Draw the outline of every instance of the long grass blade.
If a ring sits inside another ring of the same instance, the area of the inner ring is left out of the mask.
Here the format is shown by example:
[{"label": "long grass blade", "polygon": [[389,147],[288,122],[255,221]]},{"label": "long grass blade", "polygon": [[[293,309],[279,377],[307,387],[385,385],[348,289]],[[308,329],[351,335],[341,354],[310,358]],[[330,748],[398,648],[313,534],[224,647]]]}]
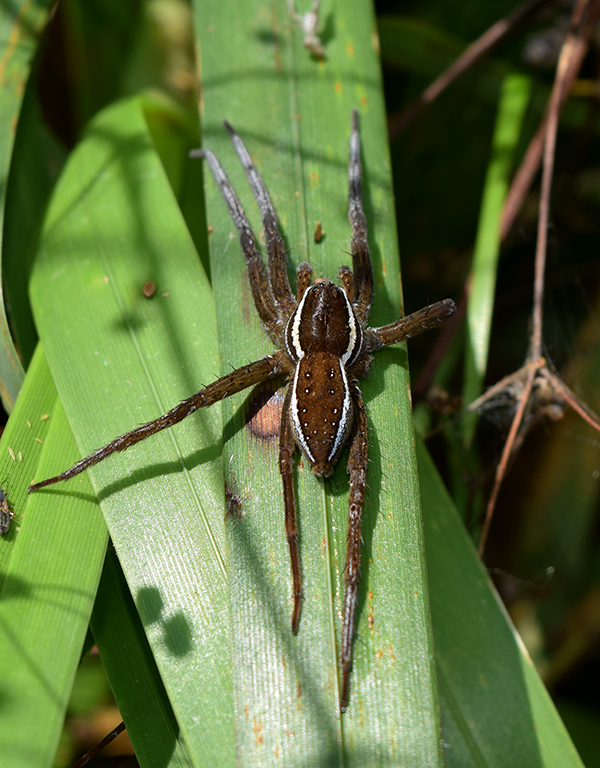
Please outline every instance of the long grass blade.
[{"label": "long grass blade", "polygon": [[[227,520],[232,611],[235,718],[240,765],[271,765],[275,756],[288,765],[322,764],[437,765],[440,760],[437,699],[432,663],[431,631],[421,536],[418,489],[404,347],[381,352],[363,389],[371,422],[369,488],[364,517],[363,581],[359,599],[359,621],[349,709],[342,718],[339,711],[338,649],[347,523],[348,480],[343,456],[331,481],[322,484],[299,462],[297,486],[304,590],[303,612],[297,637],[290,635],[291,591],[289,557],[284,533],[282,492],[278,468],[276,401],[265,410],[258,429],[246,425],[254,397],[223,403],[226,483],[235,506]],[[303,260],[311,262],[316,277],[336,278],[338,267],[349,263],[348,158],[352,108],[359,109],[363,151],[365,203],[377,285],[371,322],[377,325],[392,321],[401,313],[397,248],[380,76],[373,36],[374,22],[369,5],[357,1],[321,10],[320,30],[326,51],[324,61],[318,61],[302,46],[302,34],[293,24],[285,2],[268,5],[250,1],[233,17],[222,4],[196,5],[196,24],[202,68],[202,117],[204,144],[218,154],[257,232],[261,231],[257,208],[221,121],[226,117],[244,139],[272,195],[289,249],[289,273]],[[234,228],[211,177],[206,178],[213,280],[224,371],[272,350],[256,317]],[[320,220],[325,235],[315,242],[314,234]]]},{"label": "long grass blade", "polygon": [[[210,289],[160,161],[153,147],[141,99],[118,103],[97,117],[71,156],[51,204],[32,281],[32,300],[37,324],[59,392],[82,455],[148,419],[156,417],[214,377],[218,364],[213,328],[214,306]],[[188,422],[96,467],[89,473],[189,753],[195,765],[232,763],[234,747],[227,703],[231,693],[226,588],[222,525],[224,504],[220,462],[220,417],[215,410],[191,417]],[[80,494],[80,479],[40,493],[39,500],[49,507]],[[157,285],[156,295],[148,300],[141,290],[149,279]]]},{"label": "long grass blade", "polygon": [[53,474],[60,465],[71,463],[78,455],[51,377],[42,348],[38,347],[14,410],[0,443],[0,476],[15,516],[10,531],[0,540],[0,657],[2,661],[0,680],[0,752],[2,765],[11,768],[52,765],[94,601],[107,543],[106,527],[93,498],[88,479],[84,477],[78,487],[78,494],[56,498],[51,506],[42,496],[27,498],[26,487],[36,472]]}]

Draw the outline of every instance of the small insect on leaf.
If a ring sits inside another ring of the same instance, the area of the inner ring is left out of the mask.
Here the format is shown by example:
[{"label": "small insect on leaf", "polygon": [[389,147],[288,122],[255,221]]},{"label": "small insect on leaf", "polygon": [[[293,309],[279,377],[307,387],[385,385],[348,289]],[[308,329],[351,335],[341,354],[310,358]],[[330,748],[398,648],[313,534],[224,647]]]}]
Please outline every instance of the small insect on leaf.
[{"label": "small insect on leaf", "polygon": [[4,535],[9,531],[11,522],[14,514],[8,503],[7,495],[4,490],[0,487],[0,535]]},{"label": "small insect on leaf", "polygon": [[292,20],[301,30],[304,35],[303,44],[306,49],[318,59],[323,59],[325,56],[325,49],[318,33],[319,15],[319,11],[321,0],[314,0],[311,10],[302,15],[297,12],[294,5],[294,0],[288,0],[288,11]]}]

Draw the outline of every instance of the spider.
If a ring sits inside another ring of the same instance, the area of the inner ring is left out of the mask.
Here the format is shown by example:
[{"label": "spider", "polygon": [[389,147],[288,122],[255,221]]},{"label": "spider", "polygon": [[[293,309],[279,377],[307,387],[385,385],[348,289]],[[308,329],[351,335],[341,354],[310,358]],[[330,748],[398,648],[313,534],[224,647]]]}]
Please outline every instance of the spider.
[{"label": "spider", "polygon": [[116,452],[121,451],[177,423],[196,411],[262,382],[282,375],[287,379],[280,430],[279,467],[282,478],[286,534],[290,553],[293,590],[292,633],[298,632],[302,599],[302,579],[298,547],[292,459],[298,447],[318,478],[329,478],[345,444],[349,443],[348,471],[350,478],[349,517],[345,571],[345,591],[341,643],[341,711],[347,707],[360,573],[362,511],[365,499],[368,452],[367,414],[357,380],[368,375],[372,353],[434,327],[457,313],[453,300],[440,301],[381,328],[366,327],[373,293],[373,275],[367,239],[367,225],[362,203],[362,171],[357,110],[352,115],[349,167],[349,218],[352,228],[351,252],[353,271],[343,265],[339,271],[341,287],[327,280],[313,281],[310,264],[302,263],[297,270],[296,296],[291,291],[286,265],[286,252],[271,199],[243,141],[229,123],[225,123],[261,212],[268,256],[268,269],[258,251],[256,239],[241,205],[216,156],[210,149],[194,150],[191,155],[207,160],[237,229],[256,309],[277,351],[221,377],[158,418],[120,436],[60,474],[30,485],[29,492],[73,477]]}]

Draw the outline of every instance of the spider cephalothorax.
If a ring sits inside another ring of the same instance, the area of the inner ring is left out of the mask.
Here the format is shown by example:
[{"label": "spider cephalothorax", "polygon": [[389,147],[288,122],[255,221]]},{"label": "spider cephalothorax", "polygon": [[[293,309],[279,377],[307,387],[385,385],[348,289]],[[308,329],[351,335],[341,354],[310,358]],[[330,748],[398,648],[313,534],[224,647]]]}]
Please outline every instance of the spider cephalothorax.
[{"label": "spider cephalothorax", "polygon": [[350,141],[349,184],[349,218],[352,228],[352,272],[347,266],[339,269],[341,288],[328,280],[312,282],[311,267],[304,262],[298,267],[296,297],[291,290],[286,267],[286,252],[271,200],[243,142],[230,125],[225,123],[261,211],[268,256],[268,270],[258,251],[256,239],[238,199],[215,155],[209,150],[198,150],[191,154],[207,159],[238,232],[255,306],[270,336],[279,348],[276,352],[227,374],[184,401],[165,414],[117,438],[57,476],[32,484],[29,492],[76,475],[105,458],[179,422],[199,408],[207,406],[261,382],[285,375],[288,381],[281,419],[279,463],[283,484],[286,534],[290,550],[294,600],[291,631],[298,631],[302,597],[302,581],[298,548],[292,458],[298,446],[318,477],[329,477],[345,445],[349,444],[348,468],[350,488],[343,620],[341,640],[341,684],[340,705],[343,710],[348,700],[359,578],[362,514],[365,497],[368,455],[367,416],[357,379],[367,376],[373,352],[436,326],[457,312],[452,300],[439,302],[380,328],[367,328],[373,290],[373,279],[362,200],[362,173],[357,115],[354,111]]}]

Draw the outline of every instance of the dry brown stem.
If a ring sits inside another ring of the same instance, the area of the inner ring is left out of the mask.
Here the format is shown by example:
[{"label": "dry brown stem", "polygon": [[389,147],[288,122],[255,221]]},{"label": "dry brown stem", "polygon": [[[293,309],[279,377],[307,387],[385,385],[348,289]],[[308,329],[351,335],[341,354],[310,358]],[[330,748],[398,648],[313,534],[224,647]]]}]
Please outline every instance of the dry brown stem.
[{"label": "dry brown stem", "polygon": [[[598,15],[600,0],[579,0],[573,12],[570,31],[562,47],[547,113],[543,150],[543,166],[539,210],[535,263],[532,327],[526,363],[520,370],[503,380],[506,386],[518,380],[523,382],[512,423],[495,476],[494,483],[486,511],[479,547],[480,557],[484,550],[495,506],[509,459],[515,448],[519,432],[526,410],[531,404],[534,382],[541,377],[547,381],[554,393],[557,401],[565,401],[592,426],[600,431],[600,418],[567,387],[557,374],[550,369],[542,354],[543,300],[552,179],[559,117],[572,81],[581,64],[582,38],[585,38]],[[476,402],[479,406],[492,395],[497,395],[502,388],[497,385]]]},{"label": "dry brown stem", "polygon": [[409,123],[440,95],[446,88],[488,54],[519,27],[519,25],[529,18],[545,5],[549,5],[554,0],[527,0],[494,24],[464,50],[462,54],[424,90],[418,99],[395,116],[391,116],[388,122],[388,131],[390,142],[393,142]]}]

